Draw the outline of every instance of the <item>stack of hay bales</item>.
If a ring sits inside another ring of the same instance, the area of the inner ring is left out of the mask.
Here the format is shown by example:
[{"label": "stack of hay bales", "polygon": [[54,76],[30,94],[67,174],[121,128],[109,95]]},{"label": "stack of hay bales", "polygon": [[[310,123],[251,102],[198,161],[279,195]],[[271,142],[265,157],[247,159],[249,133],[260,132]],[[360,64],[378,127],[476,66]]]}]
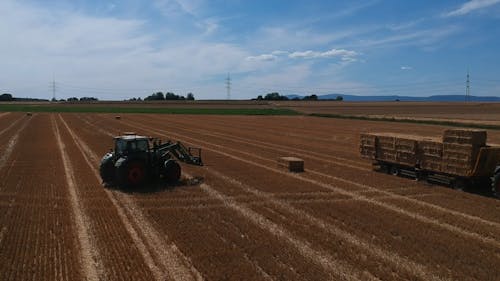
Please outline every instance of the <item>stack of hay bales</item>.
[{"label": "stack of hay bales", "polygon": [[375,134],[367,133],[360,134],[360,152],[362,157],[365,158],[374,160],[375,159],[392,163],[397,163],[403,165],[412,166],[416,165],[417,157],[418,137],[398,134],[380,133]]},{"label": "stack of hay bales", "polygon": [[375,134],[367,133],[364,133],[360,134],[360,153],[363,158],[374,160],[376,159],[376,143],[377,137]]},{"label": "stack of hay bales", "polygon": [[395,136],[395,142],[396,162],[403,165],[411,166],[415,166],[417,162],[417,156],[418,140],[413,136]]},{"label": "stack of hay bales", "polygon": [[486,140],[487,136],[486,131],[465,129],[450,129],[444,131],[442,139],[424,138],[417,136],[387,133],[364,133],[360,135],[360,153],[363,158],[414,167],[420,167],[421,169],[449,174],[459,176],[469,176],[473,172],[481,147],[486,146]]},{"label": "stack of hay bales", "polygon": [[481,147],[486,145],[487,134],[486,131],[476,130],[469,130],[453,129],[451,130],[445,130],[443,134],[442,172],[462,176],[467,176],[472,172]]},{"label": "stack of hay bales", "polygon": [[419,148],[418,157],[419,158],[420,168],[422,169],[434,171],[442,171],[443,143],[436,139],[424,139],[418,143]]}]

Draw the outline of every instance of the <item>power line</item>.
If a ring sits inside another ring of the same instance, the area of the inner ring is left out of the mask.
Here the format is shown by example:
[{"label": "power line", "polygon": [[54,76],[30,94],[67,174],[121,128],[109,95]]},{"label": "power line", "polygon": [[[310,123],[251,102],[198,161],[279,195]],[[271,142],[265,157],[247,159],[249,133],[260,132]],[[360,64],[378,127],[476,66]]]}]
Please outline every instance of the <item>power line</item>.
[{"label": "power line", "polygon": [[470,80],[469,71],[467,68],[467,72],[466,89],[466,101],[467,103],[470,99]]},{"label": "power line", "polygon": [[228,75],[226,79],[226,84],[227,96],[227,100],[230,100],[231,98],[231,78],[229,72]]},{"label": "power line", "polygon": [[56,99],[56,87],[55,76],[53,76],[53,80],[51,84],[52,94],[52,101],[55,101]]}]

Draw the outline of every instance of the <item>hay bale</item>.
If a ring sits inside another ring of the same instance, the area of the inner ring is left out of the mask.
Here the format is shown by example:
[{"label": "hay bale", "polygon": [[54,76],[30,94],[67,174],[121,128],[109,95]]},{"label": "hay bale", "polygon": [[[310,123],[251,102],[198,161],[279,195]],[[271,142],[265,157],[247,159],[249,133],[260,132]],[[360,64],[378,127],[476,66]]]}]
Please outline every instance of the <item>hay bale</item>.
[{"label": "hay bale", "polygon": [[480,147],[468,144],[444,143],[443,146],[443,167],[442,171],[446,173],[463,176],[467,176],[472,172],[479,153]]},{"label": "hay bale", "polygon": [[443,143],[435,140],[430,140],[424,139],[418,143],[418,151],[417,156],[420,167],[422,169],[439,172],[442,171],[442,163],[443,147]]},{"label": "hay bale", "polygon": [[367,133],[362,133],[360,136],[360,148],[359,146],[361,156],[364,158],[371,159],[375,159],[376,155],[376,135]]},{"label": "hay bale", "polygon": [[423,140],[418,143],[418,152],[419,156],[424,156],[437,157],[441,158],[443,153],[443,143],[441,142],[436,141],[432,140]]},{"label": "hay bale", "polygon": [[396,136],[395,141],[396,161],[401,164],[412,166],[416,165],[417,161],[417,152],[418,142],[415,138],[410,138],[407,136]]},{"label": "hay bale", "polygon": [[378,135],[377,137],[377,141],[378,147],[382,148],[380,149],[394,150],[395,148],[395,142],[396,138],[394,136],[386,135]]},{"label": "hay bale", "polygon": [[464,163],[476,160],[480,149],[480,147],[465,144],[443,143],[443,160],[454,160],[464,162]]},{"label": "hay bale", "polygon": [[459,129],[448,129],[443,132],[443,143],[467,144],[477,146],[485,146],[487,138],[487,132],[483,130]]},{"label": "hay bale", "polygon": [[281,157],[279,158],[278,159],[278,167],[287,169],[288,171],[293,172],[303,172],[304,170],[304,162],[302,159],[294,157]]}]

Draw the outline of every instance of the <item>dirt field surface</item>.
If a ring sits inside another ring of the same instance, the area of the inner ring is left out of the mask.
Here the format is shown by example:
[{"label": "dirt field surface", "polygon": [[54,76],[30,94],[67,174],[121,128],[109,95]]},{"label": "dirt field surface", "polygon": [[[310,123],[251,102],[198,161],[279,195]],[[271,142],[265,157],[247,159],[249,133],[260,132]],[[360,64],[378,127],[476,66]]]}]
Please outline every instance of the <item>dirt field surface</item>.
[{"label": "dirt field surface", "polygon": [[274,102],[275,106],[286,107],[304,113],[337,114],[346,115],[378,117],[393,117],[430,120],[460,121],[470,123],[480,123],[494,125],[500,125],[500,103],[496,103],[490,102],[486,103],[474,102],[453,102],[447,103],[441,102],[437,103],[429,102],[346,102],[324,101],[319,102],[289,101],[284,102]]},{"label": "dirt field surface", "polygon": [[[295,116],[270,117],[259,116],[123,115],[120,121],[108,114],[62,114],[36,113],[30,117],[20,113],[0,113],[0,280],[500,280],[500,200],[481,196],[374,172],[368,162],[360,158],[358,148],[359,133],[369,131],[397,132],[434,136],[440,136],[444,127]],[[112,136],[126,131],[181,141],[190,146],[202,147],[205,167],[183,165],[183,179],[179,184],[142,192],[103,188],[98,171],[100,158],[113,146]],[[296,174],[279,169],[275,160],[283,156],[295,156],[305,160],[305,172]],[[500,131],[490,131],[489,142],[500,143]]]}]

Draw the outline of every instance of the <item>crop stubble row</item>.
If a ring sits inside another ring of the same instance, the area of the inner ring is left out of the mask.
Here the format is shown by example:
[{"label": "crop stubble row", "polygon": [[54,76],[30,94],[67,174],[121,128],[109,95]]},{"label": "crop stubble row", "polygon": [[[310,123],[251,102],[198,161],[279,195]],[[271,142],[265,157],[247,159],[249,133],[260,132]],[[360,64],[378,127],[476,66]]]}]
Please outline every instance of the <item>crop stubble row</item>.
[{"label": "crop stubble row", "polygon": [[[446,245],[444,244],[449,243],[447,242],[441,241],[441,244]],[[168,127],[170,129],[173,127],[169,124]],[[255,167],[251,167],[250,166],[250,170],[251,172],[251,168],[254,168],[255,170]],[[413,231],[409,231],[407,232],[413,233]],[[245,170],[248,170],[248,168],[245,168]],[[248,172],[245,172],[245,174],[248,174]],[[235,175],[235,177],[238,177],[238,175]],[[419,235],[413,235],[416,237]],[[233,165],[235,163],[231,164],[232,167]],[[274,187],[276,186],[272,185],[274,189]],[[442,230],[440,230],[437,232],[441,231],[442,233]],[[217,159],[216,157],[213,158]],[[209,158],[212,159],[212,157]],[[240,177],[242,177],[241,174]],[[462,240],[464,239],[462,238],[461,238]],[[212,155],[215,156],[217,155]],[[234,173],[237,174],[239,173]],[[374,226],[369,226],[372,227]],[[242,149],[244,149],[243,147]]]},{"label": "crop stubble row", "polygon": [[48,116],[37,116],[32,119],[21,117],[25,119],[15,125],[20,130],[17,140],[5,166],[0,169],[0,199],[2,203],[0,214],[1,237],[0,244],[0,280],[70,280],[81,279],[80,268],[78,262],[78,251],[75,246],[76,240],[71,217],[69,213],[70,208],[66,198],[66,190],[64,185],[59,179],[60,173],[63,169],[59,158],[53,155],[53,151],[57,151],[52,132],[45,129],[49,123]]},{"label": "crop stubble row", "polygon": [[[238,216],[232,219],[233,223],[237,223],[239,228],[248,229],[242,232],[248,239],[256,242],[246,245],[235,246],[233,237],[241,237],[240,232],[235,233],[225,224],[210,218],[236,216],[233,212],[222,209],[208,212],[200,210],[196,211],[171,210],[176,216],[162,210],[158,212],[148,210],[161,229],[174,237],[178,244],[192,260],[195,265],[207,279],[218,279],[230,277],[234,278],[255,279],[253,274],[266,276],[266,270],[275,270],[279,264],[297,264],[292,268],[281,272],[282,275],[292,279],[300,279],[301,274],[293,278],[293,271],[298,270],[305,272],[309,272],[309,276],[318,276],[315,278],[324,279],[325,275],[321,270],[306,262],[293,259],[297,254],[293,249],[284,251],[283,242],[271,237],[262,236],[262,231],[254,226],[249,226],[244,219]],[[168,192],[152,195],[156,197],[174,197],[175,193]],[[175,223],[171,225],[160,222],[173,219]],[[193,215],[203,217],[198,220],[190,219]],[[205,229],[216,229],[216,234],[210,235],[214,232]],[[218,241],[221,243],[207,243],[207,241]],[[195,189],[193,193],[200,193],[200,189]],[[256,245],[260,249],[268,249],[265,251],[255,249]],[[244,249],[248,249],[251,253],[244,253]],[[180,195],[185,196],[181,189]],[[243,254],[237,253],[243,249]],[[286,263],[280,260],[286,258]],[[193,226],[193,222],[199,223]],[[250,254],[252,259],[247,258]]]},{"label": "crop stubble row", "polygon": [[[326,279],[332,277],[317,258],[308,258],[304,251],[307,247],[315,253],[324,253],[327,260],[336,262],[349,273],[367,277],[374,276],[385,279],[407,279],[417,275],[421,280],[437,277],[484,279],[498,279],[499,246],[468,239],[445,228],[426,224],[407,216],[368,202],[351,199],[323,187],[332,185],[353,195],[358,194],[397,206],[407,212],[420,214],[431,220],[442,221],[468,231],[498,237],[498,212],[486,214],[491,200],[462,195],[455,198],[465,206],[455,203],[452,192],[428,190],[416,183],[410,183],[413,194],[420,190],[432,196],[416,198],[440,205],[438,198],[448,199],[442,206],[448,213],[402,201],[384,190],[400,192],[407,180],[382,176],[382,180],[368,182],[375,190],[366,189],[363,181],[358,179],[359,169],[338,164],[306,166],[305,182],[296,176],[286,176],[260,166],[272,166],[274,158],[282,152],[275,145],[265,149],[261,146],[273,142],[298,148],[312,144],[304,139],[282,140],[271,133],[277,128],[269,119],[256,122],[254,127],[265,127],[255,144],[251,135],[238,128],[245,119],[225,117],[211,117],[210,122],[199,124],[198,117],[175,117],[166,116],[150,118],[129,115],[122,121],[113,120],[111,115],[79,115],[65,114],[62,119],[56,118],[60,134],[71,160],[81,202],[90,218],[90,228],[96,238],[96,246],[102,255],[100,259],[108,279],[118,280],[130,277],[151,279],[151,272],[127,231],[114,205],[108,199],[82,153],[102,154],[112,146],[108,133],[133,130],[147,134],[173,133],[172,138],[203,146],[206,166],[202,168],[183,167],[188,174],[205,178],[203,183],[149,194],[128,194],[155,229],[170,239],[206,279],[220,280],[225,278],[252,279]],[[42,229],[54,227],[47,218],[59,217],[68,220],[69,207],[64,183],[60,180],[34,191],[36,200],[29,195],[36,184],[21,181],[10,174],[9,190],[0,189],[0,208],[7,208],[5,213],[16,213],[19,221],[26,221],[32,217],[41,222],[25,228],[16,245],[28,243],[37,254],[38,260],[25,253],[12,253],[14,266],[5,271],[8,276],[24,276],[28,279],[58,271],[52,279],[79,279],[78,252],[73,252],[70,262],[61,255],[65,251],[75,251],[76,237],[72,222],[67,222],[60,232],[48,235]],[[341,150],[341,146],[351,146],[343,156],[351,165],[359,161],[354,155],[353,132],[350,132],[332,142],[334,147],[326,154]],[[50,215],[43,216],[11,208],[17,204],[46,209],[47,202],[57,202]],[[9,163],[30,173],[41,170],[42,164],[10,157]],[[65,121],[92,151],[85,153],[65,128]],[[304,125],[297,134],[311,134],[312,138],[328,138],[324,128],[320,134]],[[383,251],[366,251],[345,239],[364,241]],[[50,127],[48,115],[36,114],[37,127]],[[480,217],[472,221],[454,217],[452,211]],[[359,185],[336,179],[340,168],[347,171],[340,176],[352,178]],[[409,266],[386,261],[387,257],[408,261]],[[321,157],[321,150],[314,150],[317,160],[330,161],[330,156]],[[23,147],[28,147],[29,139],[23,135],[19,140]],[[63,169],[60,164],[51,171],[61,177]],[[340,131],[343,126],[326,124],[320,125]],[[219,152],[225,147],[232,152],[233,158]],[[26,269],[26,261],[36,261],[31,271]],[[54,142],[53,131],[42,143]],[[54,256],[54,261],[42,261],[43,255]],[[33,140],[35,134],[43,133],[27,127]],[[43,250],[39,243],[49,244],[48,250]],[[293,131],[293,125],[285,125],[286,131]],[[12,155],[21,155],[18,145]],[[369,171],[362,176],[376,178]],[[54,156],[50,160],[56,163],[61,160]],[[274,226],[281,235],[271,233]],[[46,242],[48,236],[53,238],[52,244]],[[42,268],[37,262],[49,264]],[[493,203],[491,208],[498,208],[498,203]],[[472,208],[466,204],[473,204],[480,208]],[[377,192],[378,184],[385,187]],[[60,268],[74,268],[66,272]],[[282,119],[276,118],[278,124],[282,124]],[[60,240],[65,235],[73,237]],[[231,141],[231,134],[238,137]],[[454,260],[449,256],[461,256]],[[49,179],[55,176],[42,176]]]},{"label": "crop stubble row", "polygon": [[[444,241],[444,245],[448,244],[446,243],[448,242]],[[494,233],[493,236],[494,237],[496,237]],[[494,254],[493,256],[495,256]],[[243,148],[242,147],[242,149],[243,149]]]}]

